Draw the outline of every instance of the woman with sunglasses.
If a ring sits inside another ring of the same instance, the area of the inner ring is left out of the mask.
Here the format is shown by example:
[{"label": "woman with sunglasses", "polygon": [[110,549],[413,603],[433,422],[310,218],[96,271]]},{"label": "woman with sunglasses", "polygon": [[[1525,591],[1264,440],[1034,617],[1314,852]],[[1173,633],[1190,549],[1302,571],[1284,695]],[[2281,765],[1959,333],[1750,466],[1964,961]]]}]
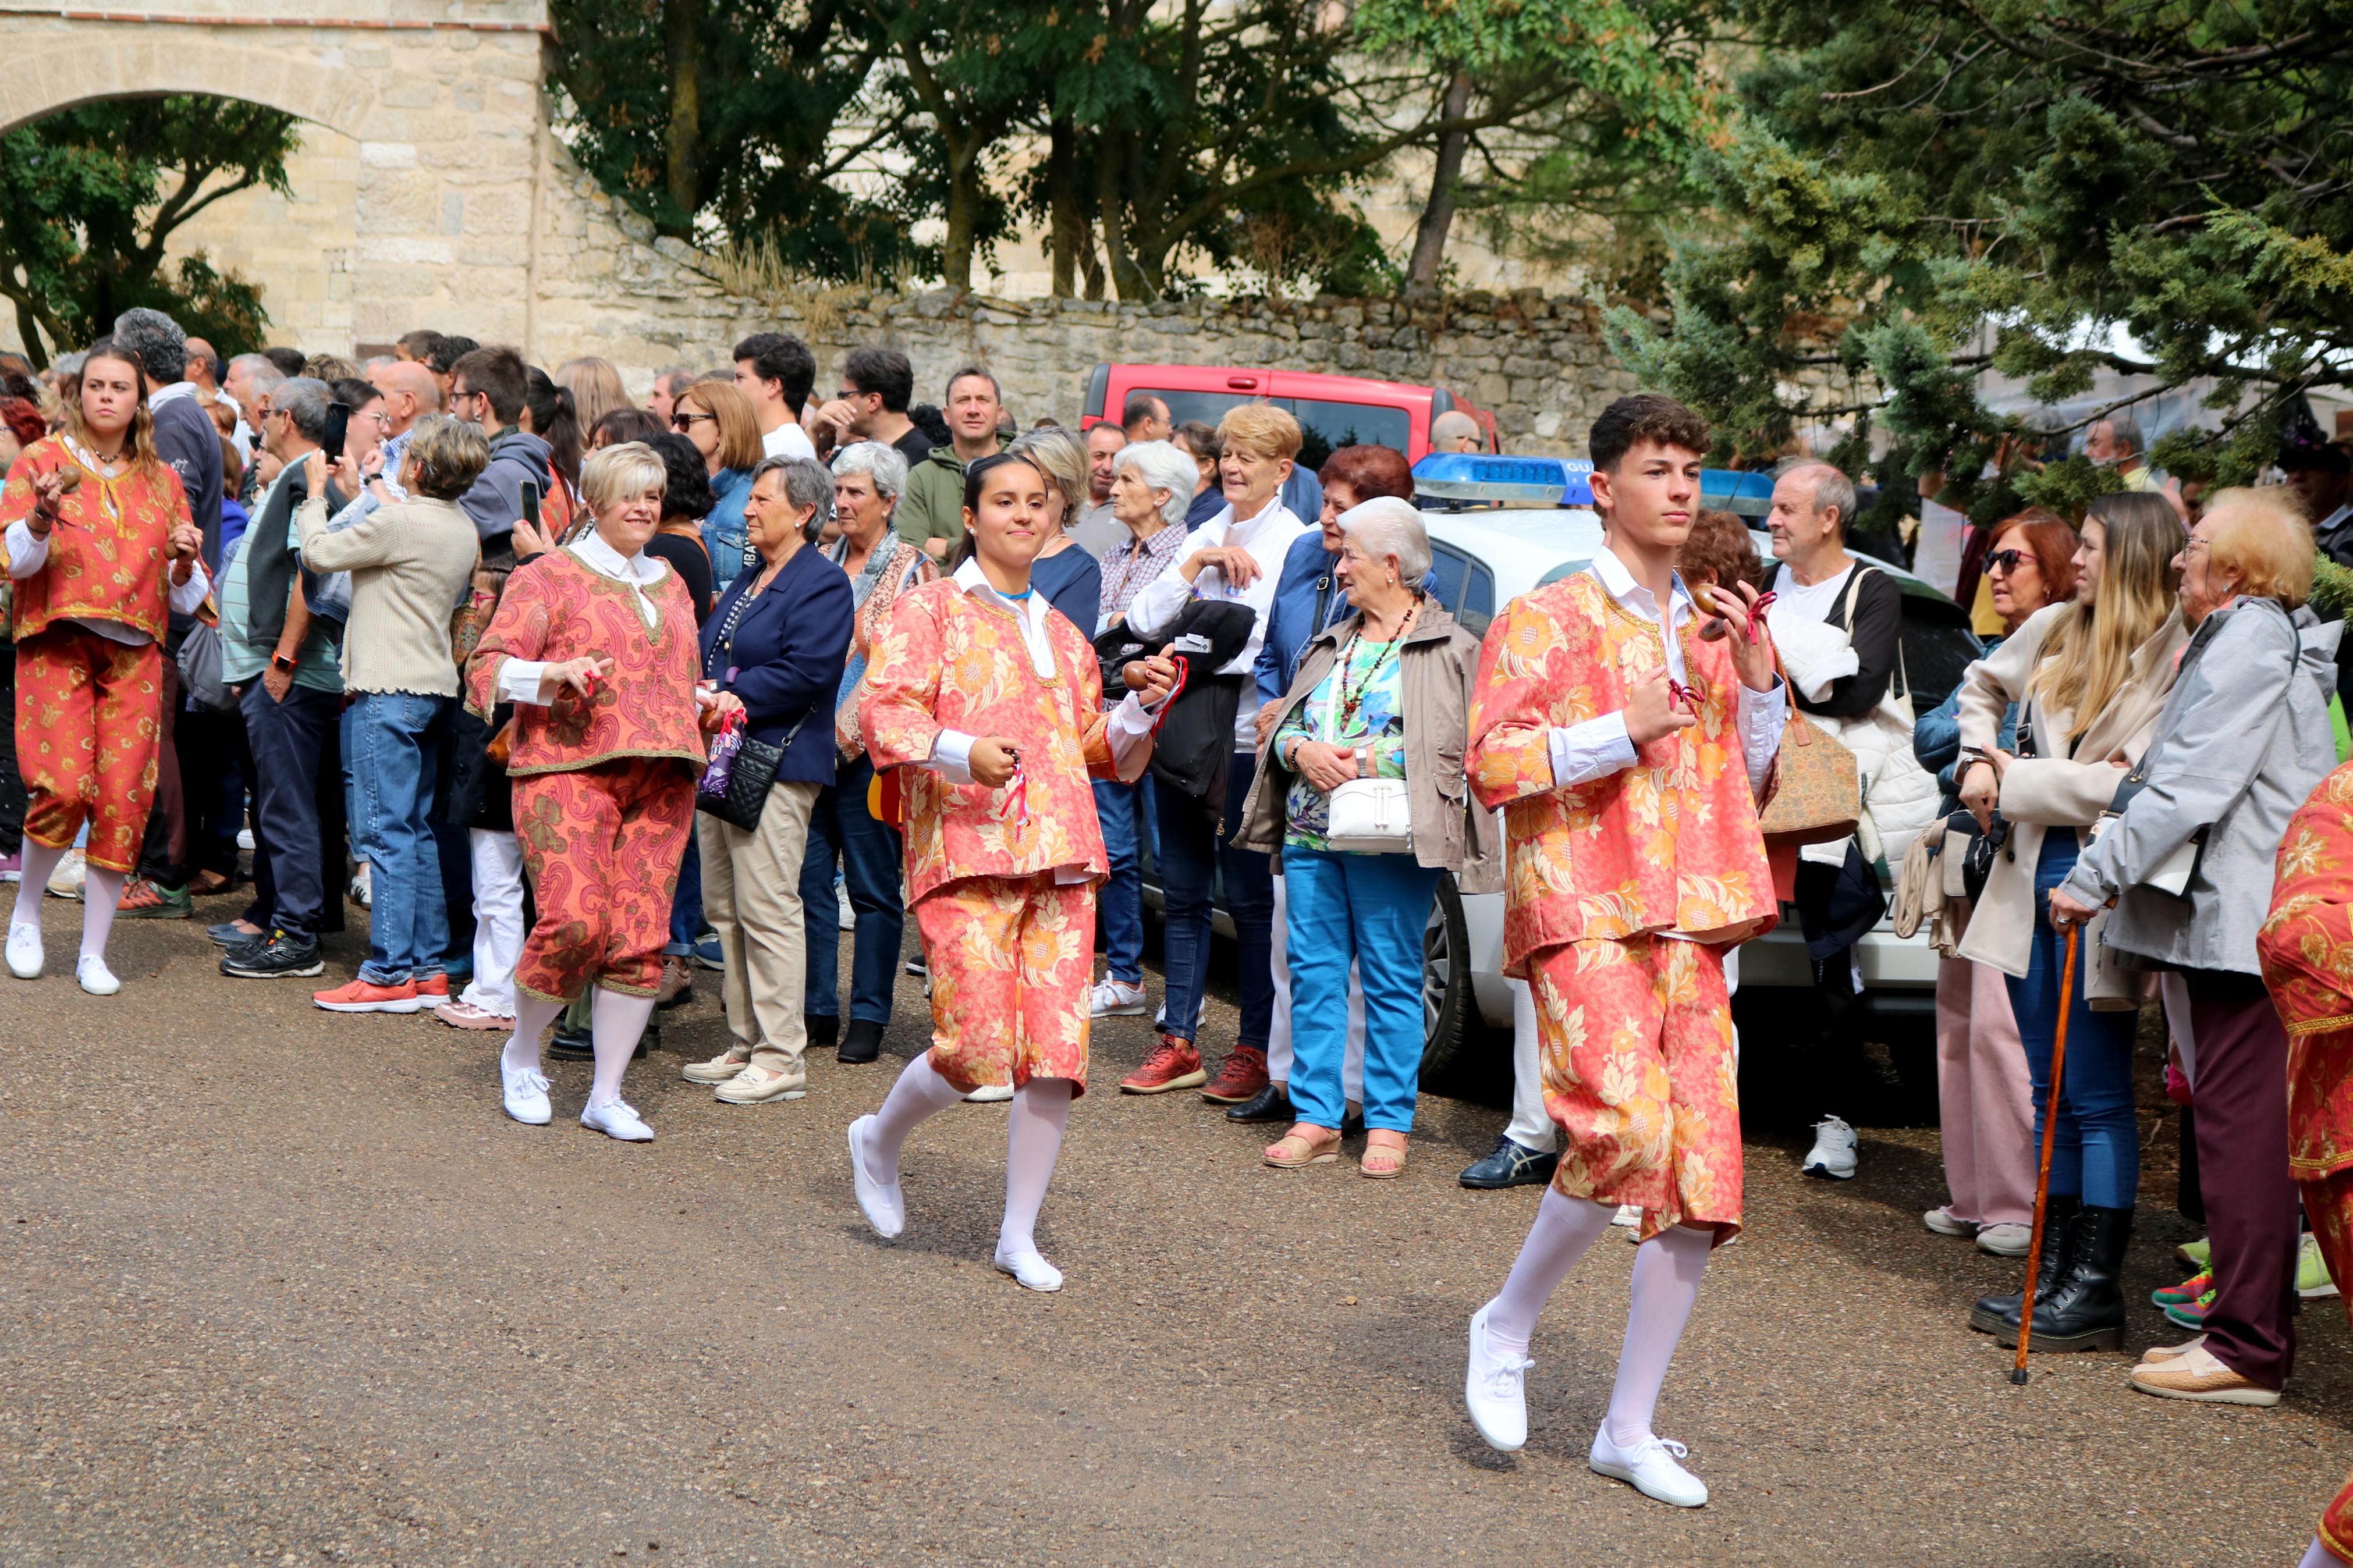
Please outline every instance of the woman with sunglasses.
[{"label": "woman with sunglasses", "polygon": [[[2034,1155],[2031,1085],[2005,978],[1999,970],[1950,953],[1940,959],[1936,992],[1936,1041],[1943,1155],[1949,1201],[1924,1214],[1926,1227],[1940,1235],[1970,1237],[1990,1256],[2022,1257],[2030,1246]],[[2079,541],[2073,527],[2055,514],[2036,508],[2000,523],[1985,566],[1990,596],[2005,629],[1987,645],[1989,654],[2036,612],[2073,596]],[[1936,773],[1948,814],[1954,809],[1955,769],[1960,754],[1959,688],[1940,707],[1922,716],[1915,731],[1914,753],[1924,767]],[[2013,701],[2004,710],[1997,747],[2014,752],[2018,709]]]},{"label": "woman with sunglasses", "polygon": [[749,397],[727,381],[697,382],[678,395],[670,418],[673,431],[687,437],[702,456],[715,501],[701,525],[709,552],[713,593],[723,595],[744,566],[748,546],[745,505],[750,494],[752,475],[765,455],[756,414]]},{"label": "woman with sunglasses", "polygon": [[[2034,1310],[2033,1346],[2052,1351],[2121,1347],[2124,1316],[2120,1272],[2135,1205],[2139,1160],[2131,1060],[2140,988],[2103,975],[2092,985],[2101,921],[2081,942],[2075,973],[2065,973],[2063,934],[2052,922],[2049,894],[2069,878],[2095,823],[2154,735],[2187,634],[2174,599],[2183,529],[2169,502],[2152,493],[2132,491],[2094,500],[2084,522],[2073,598],[2034,613],[1989,657],[1968,667],[1959,695],[1959,798],[1989,832],[1997,808],[2009,826],[1958,952],[2003,973],[2031,1076],[2038,1143],[2042,1116],[2058,1115],[2050,1181],[2051,1202]],[[1969,1324],[2015,1343],[2022,1294],[1979,1298]],[[2054,1096],[2049,1076],[2063,985],[2069,989],[2069,1044],[2063,1079]],[[2000,744],[2001,717],[2012,702],[2021,708],[2015,745]]]}]

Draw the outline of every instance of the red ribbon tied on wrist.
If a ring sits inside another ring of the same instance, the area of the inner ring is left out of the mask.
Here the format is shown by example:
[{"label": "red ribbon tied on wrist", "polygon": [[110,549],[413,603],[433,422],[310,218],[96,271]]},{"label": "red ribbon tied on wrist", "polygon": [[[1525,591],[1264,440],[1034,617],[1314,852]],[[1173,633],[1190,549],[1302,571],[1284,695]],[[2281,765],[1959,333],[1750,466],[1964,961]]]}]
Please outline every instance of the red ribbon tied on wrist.
[{"label": "red ribbon tied on wrist", "polygon": [[1670,676],[1668,683],[1670,708],[1683,707],[1695,718],[1704,700],[1704,689],[1696,684],[1688,686]]},{"label": "red ribbon tied on wrist", "polygon": [[1008,816],[1016,825],[1026,826],[1029,819],[1026,773],[1017,763],[1013,777],[1006,788],[1006,801]]}]

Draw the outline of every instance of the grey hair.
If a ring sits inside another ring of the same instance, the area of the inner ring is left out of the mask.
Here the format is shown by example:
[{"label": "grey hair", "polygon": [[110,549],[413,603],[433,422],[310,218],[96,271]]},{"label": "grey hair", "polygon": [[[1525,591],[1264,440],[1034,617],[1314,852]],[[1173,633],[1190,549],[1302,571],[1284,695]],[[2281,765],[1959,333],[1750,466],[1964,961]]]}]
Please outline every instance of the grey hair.
[{"label": "grey hair", "polygon": [[161,386],[185,380],[186,357],[185,331],[170,315],[149,308],[134,307],[121,313],[115,320],[112,334],[116,345],[133,353],[148,378]]},{"label": "grey hair", "polygon": [[1113,457],[1113,473],[1131,468],[1135,469],[1149,489],[1166,489],[1169,498],[1158,508],[1166,524],[1182,526],[1189,510],[1199,478],[1198,462],[1169,440],[1132,443]]},{"label": "grey hair", "polygon": [[803,531],[805,539],[814,543],[825,524],[833,519],[833,473],[824,465],[812,458],[767,457],[751,470],[750,485],[755,487],[764,475],[773,472],[782,475],[786,501],[795,510],[814,508]]},{"label": "grey hair", "polygon": [[272,391],[271,410],[287,415],[302,438],[313,442],[322,442],[328,427],[330,404],[333,402],[333,391],[325,382],[308,376],[287,379]]},{"label": "grey hair", "polygon": [[1022,458],[1038,467],[1065,496],[1067,513],[1075,514],[1090,502],[1090,463],[1085,445],[1076,434],[1060,425],[1033,429],[1016,437],[1006,448],[1007,455]]},{"label": "grey hair", "polygon": [[2113,439],[2127,447],[2135,456],[2146,455],[2147,445],[2143,433],[2137,421],[2127,414],[2112,414],[2097,423],[2107,423],[2110,426]]},{"label": "grey hair", "polygon": [[1842,471],[1826,461],[1809,458],[1794,462],[1782,469],[1778,477],[1811,476],[1813,480],[1811,508],[1816,514],[1835,507],[1840,531],[1842,538],[1853,523],[1857,506],[1857,495],[1854,484]]},{"label": "grey hair", "polygon": [[869,440],[856,442],[843,448],[833,459],[832,472],[837,478],[847,473],[864,473],[871,477],[877,494],[894,501],[903,494],[908,475],[908,466],[904,456],[891,445]]},{"label": "grey hair", "polygon": [[1353,538],[1373,559],[1394,555],[1398,561],[1401,583],[1419,584],[1431,570],[1432,555],[1425,526],[1418,510],[1411,503],[1396,497],[1376,497],[1341,513],[1337,521],[1344,535]]},{"label": "grey hair", "polygon": [[651,384],[658,388],[666,378],[679,378],[672,389],[673,395],[683,391],[703,374],[688,365],[681,364],[672,364],[655,371]]},{"label": "grey hair", "polygon": [[264,394],[273,393],[288,379],[266,355],[255,353],[234,355],[222,373],[223,381],[240,365],[248,367],[256,391]]}]

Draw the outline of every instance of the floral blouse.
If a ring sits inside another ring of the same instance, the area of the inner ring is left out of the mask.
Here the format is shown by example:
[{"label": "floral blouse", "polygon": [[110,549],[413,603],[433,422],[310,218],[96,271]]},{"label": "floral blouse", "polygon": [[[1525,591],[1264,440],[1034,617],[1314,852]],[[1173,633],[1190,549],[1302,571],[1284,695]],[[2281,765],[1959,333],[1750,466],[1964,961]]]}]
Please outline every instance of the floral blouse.
[{"label": "floral blouse", "polygon": [[[1275,736],[1275,755],[1285,756],[1293,739],[1324,742],[1347,748],[1370,747],[1370,777],[1405,778],[1404,735],[1400,670],[1401,639],[1381,643],[1353,636],[1345,650],[1304,703],[1298,704]],[[1330,796],[1295,772],[1285,800],[1285,845],[1316,850],[1325,849]]]},{"label": "floral blouse", "polygon": [[2292,1172],[2300,1180],[2316,1180],[2353,1167],[2353,763],[2332,772],[2292,817],[2278,851],[2272,910],[2256,942],[2274,1005],[2291,1037],[2288,1069],[2289,1152]]}]

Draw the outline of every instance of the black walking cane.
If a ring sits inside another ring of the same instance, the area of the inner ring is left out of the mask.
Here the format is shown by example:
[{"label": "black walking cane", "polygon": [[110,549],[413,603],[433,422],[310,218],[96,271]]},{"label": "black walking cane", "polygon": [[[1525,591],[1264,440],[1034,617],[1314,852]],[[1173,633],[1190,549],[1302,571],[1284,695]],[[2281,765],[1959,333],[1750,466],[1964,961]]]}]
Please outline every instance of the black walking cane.
[{"label": "black walking cane", "polygon": [[2025,1276],[2015,1363],[2008,1381],[2021,1386],[2029,1382],[2028,1363],[2032,1316],[2048,1214],[2050,1173],[2063,1070],[2071,999],[2077,974],[2079,925],[2071,923],[2066,926],[2065,963],[2044,1111],[2044,1126],[2040,1149],[2032,1230]]}]

